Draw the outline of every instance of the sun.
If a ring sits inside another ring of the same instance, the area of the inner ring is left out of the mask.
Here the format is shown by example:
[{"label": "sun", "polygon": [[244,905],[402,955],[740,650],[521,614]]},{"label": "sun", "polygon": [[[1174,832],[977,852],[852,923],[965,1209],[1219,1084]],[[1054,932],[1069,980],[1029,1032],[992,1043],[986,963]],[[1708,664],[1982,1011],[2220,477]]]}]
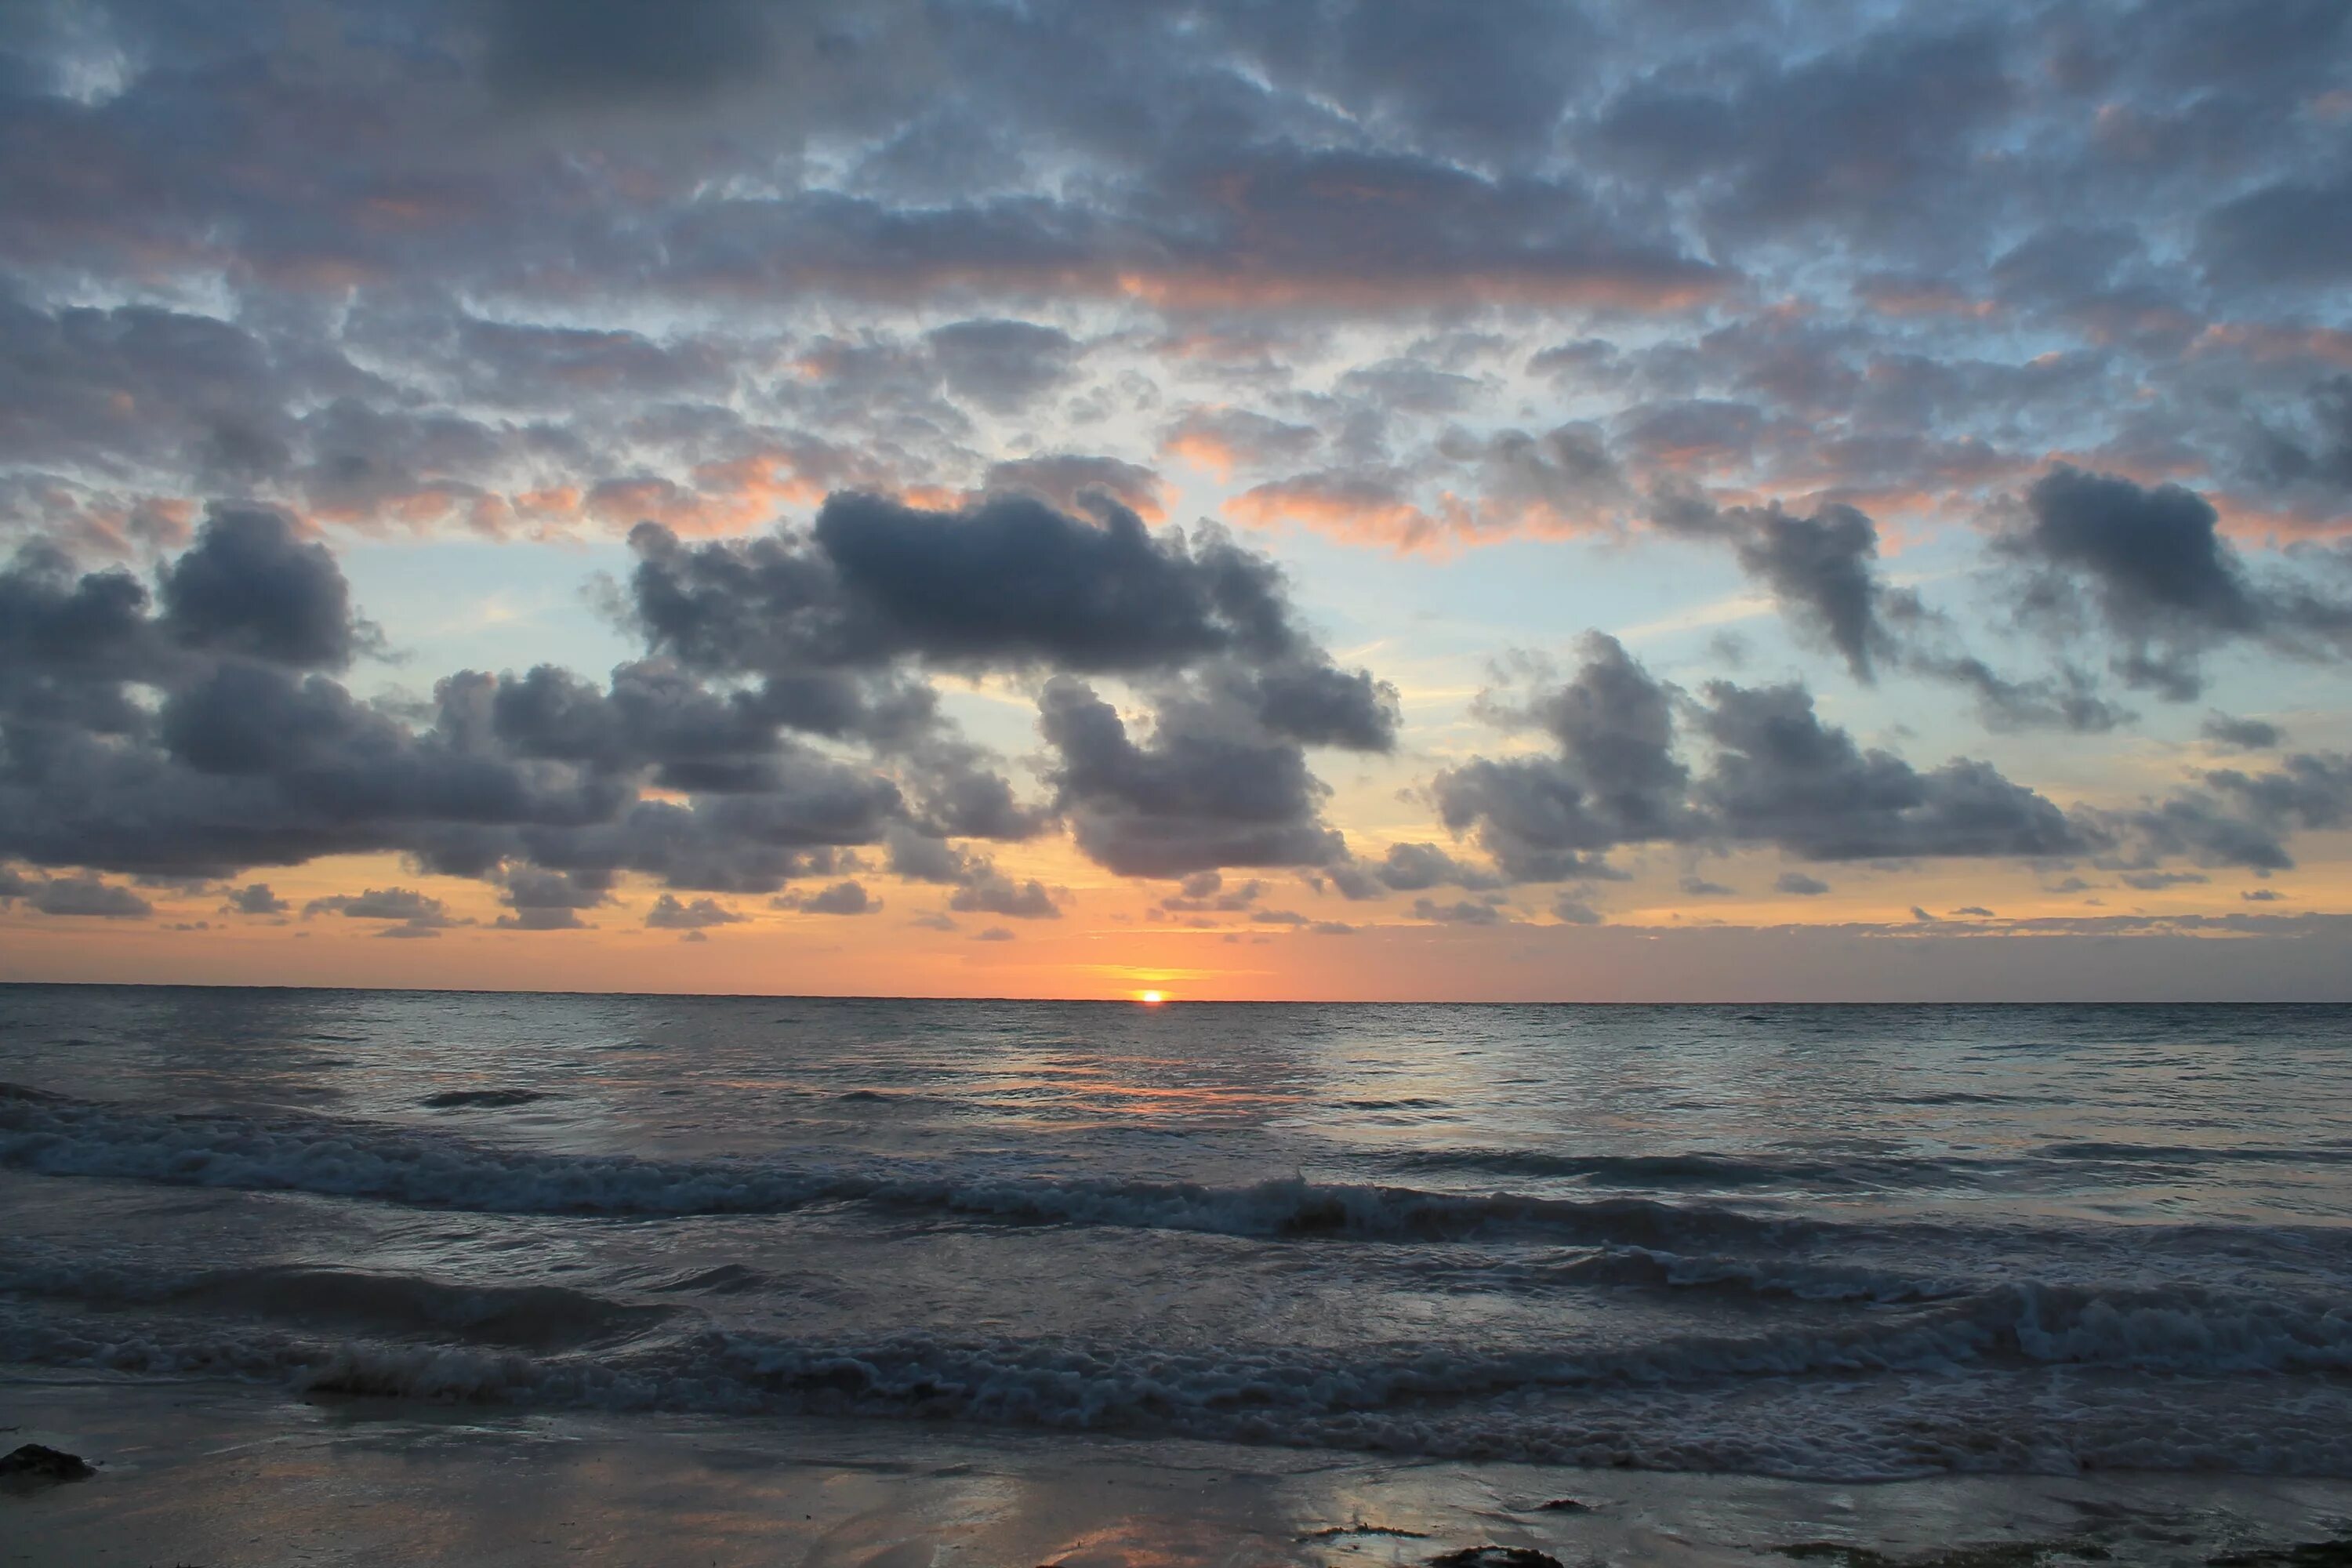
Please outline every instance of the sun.
[{"label": "sun", "polygon": [[1138,994],[1138,1001],[1144,1005],[1154,1006],[1160,1005],[1165,1001],[1165,994],[1159,990],[1146,990]]}]

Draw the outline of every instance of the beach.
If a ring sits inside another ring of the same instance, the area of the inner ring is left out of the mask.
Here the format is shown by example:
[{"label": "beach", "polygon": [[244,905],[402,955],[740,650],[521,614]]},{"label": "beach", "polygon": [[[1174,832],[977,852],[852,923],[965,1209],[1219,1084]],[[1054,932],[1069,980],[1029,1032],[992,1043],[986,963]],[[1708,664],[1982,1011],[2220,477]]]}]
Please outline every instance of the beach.
[{"label": "beach", "polygon": [[1003,1432],[978,1434],[811,1419],[735,1422],[519,1415],[394,1401],[291,1401],[265,1391],[203,1384],[158,1387],[8,1369],[0,1394],[19,1437],[76,1445],[103,1462],[96,1479],[4,1499],[7,1563],[254,1565],[390,1563],[862,1565],[1053,1563],[1079,1568],[1151,1564],[1413,1564],[1483,1545],[1538,1550],[1569,1564],[1711,1564],[1835,1560],[1826,1546],[1935,1563],[1960,1550],[2046,1550],[2048,1560],[2200,1565],[2220,1555],[2287,1552],[2352,1531],[2352,1485],[2340,1480],[2127,1475],[2093,1478],[1969,1478],[1854,1486],[1746,1478],[1433,1462],[1204,1444]]}]

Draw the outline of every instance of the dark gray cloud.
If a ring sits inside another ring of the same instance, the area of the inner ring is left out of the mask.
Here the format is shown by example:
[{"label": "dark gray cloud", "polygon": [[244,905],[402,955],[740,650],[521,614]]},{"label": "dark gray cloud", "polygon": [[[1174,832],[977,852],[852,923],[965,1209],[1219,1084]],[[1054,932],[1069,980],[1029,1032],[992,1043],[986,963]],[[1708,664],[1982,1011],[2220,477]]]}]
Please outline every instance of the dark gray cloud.
[{"label": "dark gray cloud", "polygon": [[1441,887],[1456,887],[1475,892],[1497,888],[1499,881],[1493,872],[1460,861],[1433,843],[1399,843],[1391,845],[1381,861],[1370,868],[1370,875],[1390,890],[1417,892]]},{"label": "dark gray cloud", "polygon": [[2219,744],[2235,749],[2252,751],[2275,749],[2284,742],[2284,734],[2279,726],[2265,721],[2215,712],[2210,714],[2200,726],[2200,733],[2206,739]]},{"label": "dark gray cloud", "polygon": [[2340,505],[2352,495],[2352,375],[2338,374],[2315,383],[2289,417],[2259,426],[2247,462],[2252,477],[2265,488],[2290,493],[2310,493],[2324,505]]},{"label": "dark gray cloud", "polygon": [[1505,911],[1489,903],[1466,900],[1443,903],[1425,896],[1414,900],[1410,911],[1413,919],[1436,923],[1471,925],[1493,925],[1506,922],[1509,918]]},{"label": "dark gray cloud", "polygon": [[1786,871],[1776,878],[1774,887],[1777,891],[1792,896],[1810,897],[1823,895],[1832,890],[1829,884],[1804,873],[1796,871]]},{"label": "dark gray cloud", "polygon": [[1557,745],[1550,755],[1475,761],[1440,773],[1432,785],[1445,824],[1455,832],[1473,835],[1510,879],[1549,881],[1607,875],[1610,851],[1643,843],[1768,844],[1808,859],[1834,861],[1937,857],[2053,857],[2084,853],[2101,842],[2043,796],[2009,781],[1987,763],[1960,758],[1924,772],[1889,752],[1861,748],[1845,731],[1821,722],[1810,694],[1798,686],[1748,688],[1712,681],[1688,708],[1692,729],[1713,751],[1709,768],[1696,774],[1679,755],[1675,692],[1650,676],[1612,638],[1588,637],[1585,663],[1572,679],[1500,716],[1543,726]]},{"label": "dark gray cloud", "polygon": [[1265,890],[1264,882],[1255,878],[1229,887],[1219,871],[1213,869],[1191,873],[1180,879],[1178,893],[1160,899],[1157,910],[1172,913],[1239,912],[1248,910]]},{"label": "dark gray cloud", "polygon": [[1993,130],[2014,97],[2000,37],[1989,29],[1946,34],[1895,26],[1874,33],[1849,46],[1788,64],[1768,54],[1748,57],[1732,68],[1728,82],[1663,71],[1617,95],[1593,126],[1592,149],[1637,176],[1696,188],[1700,211],[1727,237],[1835,223],[1864,234],[1927,215],[1937,192],[1966,185],[1977,140]]},{"label": "dark gray cloud", "polygon": [[1586,926],[1605,924],[1605,915],[1575,893],[1564,892],[1554,900],[1552,911],[1556,919],[1564,924]]},{"label": "dark gray cloud", "polygon": [[955,322],[931,330],[925,338],[951,393],[995,413],[1013,413],[1067,377],[1081,349],[1076,340],[1058,329],[1013,320],[986,319]]},{"label": "dark gray cloud", "polygon": [[302,910],[306,919],[323,913],[336,913],[352,919],[446,923],[446,902],[412,889],[395,888],[369,889],[360,894],[326,896],[310,900]]},{"label": "dark gray cloud", "polygon": [[2227,279],[2263,285],[2297,284],[2339,285],[2352,275],[2352,173],[2339,173],[2330,179],[2282,181],[2223,204],[2206,217],[2201,237],[2202,254],[2208,268]]},{"label": "dark gray cloud", "polygon": [[2189,786],[2136,808],[2081,813],[2112,845],[2097,863],[2130,876],[2158,873],[2163,861],[2179,858],[2206,868],[2240,867],[2263,874],[2293,868],[2296,863],[2287,843],[2296,833],[2334,831],[2352,823],[2352,758],[2339,753],[2302,752],[2282,757],[2266,772],[2252,773],[2238,768],[2208,770],[2195,775]]},{"label": "dark gray cloud", "polygon": [[2089,612],[2116,642],[2111,662],[2120,679],[2175,701],[2193,699],[2203,688],[2202,657],[2216,647],[2237,641],[2258,641],[2279,651],[2316,658],[2352,653],[2352,601],[2332,596],[2321,586],[2257,578],[2220,531],[2218,512],[2207,500],[2178,484],[2144,488],[2134,481],[2059,465],[2037,481],[2027,495],[2028,522],[2003,538],[2003,549],[2037,570],[2031,582],[2028,614],[2066,630]]},{"label": "dark gray cloud", "polygon": [[[1345,891],[1470,885],[1485,868],[1356,863],[1334,839],[1307,749],[1391,750],[1397,693],[1328,657],[1272,563],[1213,531],[1150,531],[1175,493],[1148,465],[1164,457],[1323,503],[1330,533],[1416,546],[1615,529],[1673,490],[1799,635],[1864,679],[1942,682],[1995,728],[2102,732],[2131,721],[2103,682],[2186,696],[2224,651],[2336,659],[2352,639],[2335,552],[2258,549],[2254,531],[2340,532],[2352,437],[2341,328],[2344,8],[2324,1],[2121,0],[1990,10],[1384,5],[1133,6],[582,3],[295,4],[226,14],[124,4],[86,27],[39,7],[0,47],[0,534],[39,542],[0,573],[0,851],[37,866],[189,878],[370,851],[488,880],[517,923],[578,921],[612,877],[748,896],[846,876],[866,846],[954,890],[994,885],[963,841],[1022,839],[1069,818],[1120,865],[1318,867]],[[1622,845],[1827,841],[1782,795],[1847,793],[1857,842],[2036,842],[2039,809],[2003,780],[1893,762],[1751,690],[1706,688],[1654,736],[1626,693],[1545,717],[1552,751],[1447,769],[1440,810],[1507,876],[1599,876]],[[322,544],[341,530],[472,529],[514,540],[646,520],[628,598],[647,646],[611,676],[458,671],[411,707],[338,678],[377,647]],[[2061,469],[2033,488],[2005,552],[2057,646],[2032,667],[1885,579],[1881,536],[1997,507],[2053,453],[2194,486],[2174,491]],[[2181,852],[2268,865],[2313,816],[2305,795],[2204,780],[2110,830],[2112,858]],[[945,671],[1089,683],[1045,713],[1049,800],[957,731],[928,681]],[[816,525],[715,544],[832,490]],[[937,510],[874,498],[963,493],[987,500]],[[1522,304],[1559,350],[1528,357]]]},{"label": "dark gray cloud", "polygon": [[699,670],[788,674],[874,668],[908,657],[949,666],[1052,667],[1087,671],[1152,668],[1231,651],[1268,658],[1298,647],[1277,569],[1213,529],[1153,536],[1132,513],[1115,508],[1097,524],[1018,496],[993,498],[963,513],[925,511],[873,496],[835,496],[807,532],[782,532],[745,544],[687,545],[650,524],[631,535],[640,561],[632,583],[636,616],[656,646]]},{"label": "dark gray cloud", "polygon": [[162,573],[163,629],[182,644],[216,653],[238,655],[302,668],[337,668],[350,663],[358,640],[347,585],[334,557],[322,543],[300,542],[291,518],[273,509],[214,506],[196,535],[195,544]]},{"label": "dark gray cloud", "polygon": [[1101,511],[1104,499],[1142,517],[1157,517],[1163,504],[1162,487],[1159,476],[1149,468],[1113,458],[1068,454],[1049,455],[995,462],[988,468],[982,486],[987,492],[1025,495],[1079,517]]},{"label": "dark gray cloud", "polygon": [[871,896],[863,885],[854,880],[845,880],[806,894],[785,894],[773,900],[777,907],[819,915],[854,916],[877,912],[883,908],[883,901]]},{"label": "dark gray cloud", "polygon": [[256,916],[268,916],[283,914],[292,908],[288,901],[275,894],[268,884],[254,883],[230,891],[222,911]]},{"label": "dark gray cloud", "polygon": [[[1151,535],[1131,511],[1106,502],[1098,523],[1065,514],[1031,499],[1003,495],[957,513],[926,511],[868,497],[835,497],[804,534],[784,531],[745,544],[685,545],[658,529],[638,529],[635,614],[653,642],[691,670],[764,677],[768,710],[782,697],[834,690],[844,677],[866,681],[842,699],[843,730],[872,730],[870,680],[898,660],[965,670],[992,668],[1117,673],[1151,684],[1158,719],[1150,744],[1133,745],[1118,714],[1082,684],[1057,677],[1041,701],[1041,726],[1058,760],[1051,781],[1083,849],[1114,869],[1154,876],[1223,866],[1324,863],[1337,838],[1318,819],[1322,791],[1305,763],[1309,745],[1382,752],[1393,744],[1398,717],[1395,691],[1363,670],[1340,670],[1298,626],[1277,569],[1213,528]],[[989,809],[937,824],[934,835],[1021,837],[1039,824],[1002,788],[968,767],[953,796]]]},{"label": "dark gray cloud", "polygon": [[1978,715],[1987,728],[1997,732],[2055,728],[2084,735],[2105,733],[2133,721],[2135,714],[2101,694],[2094,679],[2077,667],[2063,661],[2053,674],[2020,680],[2004,677],[1975,656],[1929,651],[1915,646],[1905,653],[1906,668],[1967,688],[1976,697]]},{"label": "dark gray cloud", "polygon": [[[331,678],[304,668],[341,662],[362,639],[334,560],[273,512],[217,509],[191,550],[161,568],[163,614],[135,574],[120,570],[77,575],[58,553],[32,548],[0,575],[12,656],[0,684],[0,844],[37,864],[109,868],[152,875],[215,875],[331,854],[404,849],[432,869],[499,879],[516,926],[567,929],[606,897],[614,872],[636,871],[682,889],[772,892],[796,876],[825,873],[835,849],[876,842],[898,820],[947,831],[1025,836],[1045,821],[936,718],[929,693],[885,668],[863,671],[838,691],[783,675],[754,689],[723,689],[663,658],[624,664],[603,688],[551,667],[505,678],[464,671],[439,681],[425,715],[359,700]],[[789,727],[865,734],[881,752],[865,767],[824,755],[784,733]],[[681,792],[684,804],[640,798],[646,786]]]},{"label": "dark gray cloud", "polygon": [[512,912],[498,917],[496,923],[500,928],[536,931],[587,929],[580,911],[593,909],[610,900],[614,878],[602,870],[557,872],[528,867],[512,867],[506,871],[503,900]]},{"label": "dark gray cloud", "polygon": [[666,892],[658,896],[646,914],[645,925],[656,929],[692,931],[742,922],[747,919],[708,896],[682,901],[673,894]]},{"label": "dark gray cloud", "polygon": [[1150,739],[1139,745],[1116,709],[1082,680],[1062,676],[1048,684],[1040,701],[1041,729],[1056,759],[1051,776],[1078,847],[1094,860],[1122,875],[1171,877],[1213,868],[1325,865],[1344,855],[1344,840],[1320,816],[1327,789],[1311,775],[1297,742],[1268,732],[1217,700],[1179,696],[1163,702]]},{"label": "dark gray cloud", "polygon": [[49,879],[32,888],[26,899],[32,909],[47,916],[115,919],[146,919],[153,913],[152,905],[130,889],[104,882],[94,876],[84,876]]},{"label": "dark gray cloud", "polygon": [[780,44],[781,20],[803,7],[770,7],[736,0],[707,0],[682,12],[654,0],[490,0],[486,5],[488,73],[499,88],[528,98],[593,105],[635,100],[677,101],[759,79]]},{"label": "dark gray cloud", "polygon": [[1875,661],[1891,650],[1893,640],[1881,617],[1884,591],[1876,576],[1877,529],[1870,518],[1851,506],[1829,504],[1811,516],[1794,516],[1777,505],[1718,511],[1704,503],[1666,498],[1654,509],[1654,518],[1672,533],[1723,539],[1731,544],[1744,571],[1769,589],[1782,610],[1801,631],[1833,649],[1859,679],[1873,679]]},{"label": "dark gray cloud", "polygon": [[1481,758],[1438,774],[1432,786],[1444,823],[1455,834],[1472,833],[1506,877],[1515,880],[1545,881],[1597,874],[1608,851],[1622,844],[1692,837],[1696,825],[1688,811],[1689,770],[1675,754],[1674,692],[1650,677],[1613,638],[1593,633],[1584,640],[1585,663],[1570,681],[1536,695],[1526,709],[1507,715],[1547,731],[1558,748],[1551,755],[1496,760]]},{"label": "dark gray cloud", "polygon": [[1061,910],[1053,894],[1035,879],[1016,882],[990,868],[974,871],[950,897],[948,908],[961,912],[986,913],[1012,918],[1038,920],[1060,918]]},{"label": "dark gray cloud", "polygon": [[1860,748],[1845,731],[1819,721],[1810,694],[1794,686],[1748,689],[1717,681],[1707,686],[1696,725],[1716,748],[1715,763],[1694,794],[1713,829],[1734,841],[1762,841],[1813,860],[1853,860],[1928,857],[2049,857],[2080,853],[2088,846],[2080,830],[2050,800],[2005,778],[1987,763],[1960,758],[1924,772],[1887,752]]}]

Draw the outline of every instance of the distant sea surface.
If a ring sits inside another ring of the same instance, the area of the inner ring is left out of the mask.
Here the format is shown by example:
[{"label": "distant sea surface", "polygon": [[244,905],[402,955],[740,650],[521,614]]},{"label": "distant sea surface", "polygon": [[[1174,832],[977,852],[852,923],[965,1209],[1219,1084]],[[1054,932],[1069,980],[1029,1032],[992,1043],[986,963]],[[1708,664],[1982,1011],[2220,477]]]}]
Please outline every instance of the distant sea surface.
[{"label": "distant sea surface", "polygon": [[1328,1449],[1849,1479],[2117,1468],[2352,1477],[2352,1008],[2303,1006],[1580,1006],[1129,1005],[12,986],[0,1002],[0,1362],[543,1409],[826,1415],[1177,1436]]}]

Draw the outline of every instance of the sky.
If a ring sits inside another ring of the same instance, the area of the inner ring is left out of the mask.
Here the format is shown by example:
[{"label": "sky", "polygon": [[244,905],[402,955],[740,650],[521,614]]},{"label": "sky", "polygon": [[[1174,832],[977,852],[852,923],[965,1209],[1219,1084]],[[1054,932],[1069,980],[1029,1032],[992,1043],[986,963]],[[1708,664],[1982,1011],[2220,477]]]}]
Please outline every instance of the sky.
[{"label": "sky", "polygon": [[1175,999],[1736,1000],[2352,997],[2352,15],[2340,1],[1226,0],[1193,5],[593,0],[28,0],[0,16],[0,979]]}]

